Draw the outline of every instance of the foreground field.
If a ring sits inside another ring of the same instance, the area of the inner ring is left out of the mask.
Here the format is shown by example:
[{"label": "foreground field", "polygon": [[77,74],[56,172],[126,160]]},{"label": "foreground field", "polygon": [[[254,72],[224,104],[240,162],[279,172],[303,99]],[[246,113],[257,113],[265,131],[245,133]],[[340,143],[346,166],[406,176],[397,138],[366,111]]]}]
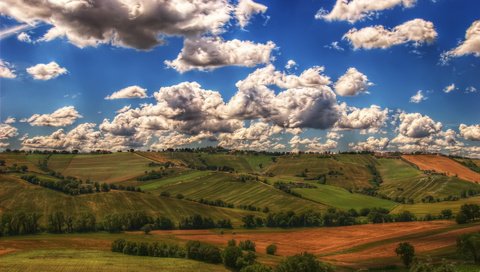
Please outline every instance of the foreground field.
[{"label": "foreground field", "polygon": [[449,176],[457,176],[462,179],[478,183],[480,180],[480,174],[475,172],[471,170],[465,166],[447,157],[438,155],[404,155],[401,157],[416,165],[423,170],[432,170],[440,173],[444,173]]}]

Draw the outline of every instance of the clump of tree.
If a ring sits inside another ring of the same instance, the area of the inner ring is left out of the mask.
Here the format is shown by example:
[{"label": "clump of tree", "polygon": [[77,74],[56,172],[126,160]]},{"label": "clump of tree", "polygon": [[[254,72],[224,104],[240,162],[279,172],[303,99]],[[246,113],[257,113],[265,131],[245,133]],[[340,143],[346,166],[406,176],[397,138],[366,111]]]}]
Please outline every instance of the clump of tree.
[{"label": "clump of tree", "polygon": [[201,261],[209,263],[221,263],[222,261],[221,251],[218,247],[198,241],[188,241],[186,245],[186,258]]},{"label": "clump of tree", "polygon": [[149,171],[145,171],[144,175],[142,175],[136,178],[138,182],[139,181],[147,181],[157,179],[159,179],[168,175],[169,173],[166,171],[158,171],[153,170]]},{"label": "clump of tree", "polygon": [[415,255],[415,250],[413,246],[409,243],[407,242],[403,242],[405,243],[400,243],[395,250],[395,252],[400,258],[406,267],[410,267],[414,259]]},{"label": "clump of tree", "polygon": [[17,235],[34,234],[40,232],[40,227],[38,221],[40,219],[41,215],[34,213],[16,212],[11,213],[3,213],[0,218],[0,236],[10,236]]},{"label": "clump of tree", "polygon": [[313,271],[318,272],[332,272],[335,270],[329,265],[321,262],[312,254],[304,252],[306,253],[303,253],[288,257],[280,263],[275,269],[276,272],[309,272]]},{"label": "clump of tree", "polygon": [[236,270],[240,270],[247,267],[252,265],[255,263],[256,257],[255,253],[251,251],[244,253],[240,247],[235,245],[235,243],[229,242],[228,246],[223,250],[222,255],[223,262],[225,267]]},{"label": "clump of tree", "polygon": [[431,257],[426,259],[427,260],[419,260],[416,257],[410,267],[409,272],[457,272],[456,266],[452,263],[447,262],[446,260],[442,260],[440,263],[432,261]]},{"label": "clump of tree", "polygon": [[191,215],[193,216],[186,217],[181,219],[179,223],[179,229],[198,229],[221,228],[232,228],[232,225],[230,219],[226,219],[218,220],[216,223],[212,218],[208,217],[204,217],[200,215]]},{"label": "clump of tree", "polygon": [[152,217],[143,212],[130,212],[126,213],[113,213],[106,216],[103,221],[103,229],[109,232],[113,233],[117,232],[126,231],[142,230],[143,227],[150,224],[151,230],[166,230],[174,228],[174,224],[172,220],[168,218],[163,216],[159,216],[155,218]]},{"label": "clump of tree", "polygon": [[464,234],[458,237],[457,240],[457,249],[458,253],[466,259],[472,260],[476,264],[480,264],[480,233],[472,233],[470,234]]},{"label": "clump of tree", "polygon": [[239,246],[242,250],[255,252],[256,250],[256,245],[253,241],[249,240],[244,240],[246,241],[240,241]]},{"label": "clump of tree", "polygon": [[96,219],[94,215],[90,213],[83,213],[76,215],[69,214],[65,214],[60,211],[56,211],[48,216],[47,228],[48,232],[55,233],[62,233],[85,232],[92,232],[97,230]]},{"label": "clump of tree", "polygon": [[144,256],[157,257],[180,258],[184,258],[186,256],[185,249],[178,245],[169,243],[161,242],[155,242],[151,243],[141,242],[127,241],[123,239],[118,239],[114,241],[113,240],[111,248],[112,252],[116,252],[121,253],[128,255]]},{"label": "clump of tree", "polygon": [[295,188],[317,188],[316,186],[308,183],[298,182],[275,182],[274,185],[275,188],[283,191],[286,193],[293,195],[297,197],[302,197],[301,194],[298,193],[292,190]]},{"label": "clump of tree", "polygon": [[207,205],[211,206],[224,207],[229,208],[233,208],[236,206],[232,203],[228,203],[224,201],[219,199],[215,200],[209,200],[201,198],[198,202]]},{"label": "clump of tree", "polygon": [[465,224],[480,219],[480,206],[476,204],[465,204],[461,206],[460,210],[457,214],[456,218],[456,222],[459,224]]},{"label": "clump of tree", "polygon": [[266,254],[271,255],[275,255],[277,251],[278,248],[277,247],[275,244],[271,244],[267,246],[266,249]]}]

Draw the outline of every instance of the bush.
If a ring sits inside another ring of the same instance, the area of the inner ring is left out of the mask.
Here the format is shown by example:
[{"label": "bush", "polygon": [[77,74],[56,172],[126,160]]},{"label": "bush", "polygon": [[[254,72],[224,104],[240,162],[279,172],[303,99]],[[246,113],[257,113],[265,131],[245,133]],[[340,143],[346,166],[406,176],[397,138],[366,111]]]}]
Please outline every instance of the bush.
[{"label": "bush", "polygon": [[187,258],[206,262],[211,263],[222,263],[221,252],[218,247],[211,245],[199,242],[200,241],[188,241],[186,245],[186,254]]},{"label": "bush", "polygon": [[317,258],[313,255],[305,252],[303,253],[288,257],[284,260],[276,267],[275,271],[278,272],[329,272],[333,271],[332,267],[317,260]]},{"label": "bush", "polygon": [[399,256],[406,267],[410,267],[415,255],[415,251],[414,247],[410,244],[406,242],[402,243],[400,243],[395,250],[395,253]]},{"label": "bush", "polygon": [[277,251],[277,246],[275,244],[271,244],[267,246],[266,249],[266,254],[271,255],[275,255]]},{"label": "bush", "polygon": [[250,240],[246,240],[244,241],[240,241],[239,246],[242,250],[255,252],[256,250],[256,246],[254,242]]},{"label": "bush", "polygon": [[272,269],[268,266],[262,264],[257,263],[243,267],[240,271],[241,272],[272,272]]},{"label": "bush", "polygon": [[146,235],[150,234],[150,233],[152,230],[152,226],[151,224],[148,224],[144,225],[141,229]]},{"label": "bush", "polygon": [[243,253],[241,249],[239,247],[235,246],[229,246],[224,249],[224,250],[222,254],[222,258],[224,264],[227,268],[236,269],[240,267],[237,267],[237,259],[243,257]]}]

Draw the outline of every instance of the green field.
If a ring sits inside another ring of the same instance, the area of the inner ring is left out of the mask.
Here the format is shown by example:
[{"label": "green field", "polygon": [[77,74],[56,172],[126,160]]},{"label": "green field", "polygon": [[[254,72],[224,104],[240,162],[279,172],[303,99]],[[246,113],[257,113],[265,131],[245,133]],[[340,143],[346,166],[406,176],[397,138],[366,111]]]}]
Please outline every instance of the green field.
[{"label": "green field", "polygon": [[185,182],[189,182],[202,179],[208,179],[209,177],[214,175],[214,173],[209,171],[204,171],[186,170],[175,175],[166,177],[160,179],[148,181],[143,183],[139,182],[141,185],[139,186],[142,190],[149,191],[155,190],[167,185],[172,184]]},{"label": "green field", "polygon": [[19,272],[57,271],[61,272],[76,271],[139,271],[143,272],[158,271],[185,272],[210,271],[214,272],[229,271],[221,265],[216,265],[185,259],[147,257],[123,255],[123,254],[97,250],[80,250],[65,249],[61,250],[36,250],[18,253],[9,254],[0,258],[0,271]]},{"label": "green field", "polygon": [[465,199],[461,199],[457,201],[446,201],[434,203],[419,203],[410,205],[406,204],[402,204],[393,209],[392,213],[399,213],[405,210],[407,210],[417,215],[422,216],[428,214],[435,215],[439,215],[442,210],[447,209],[451,209],[455,213],[459,211],[461,205],[465,204],[469,204],[471,203],[480,205],[480,196],[475,196],[477,197],[473,197]]},{"label": "green field", "polygon": [[[36,185],[32,185],[14,176],[8,175],[0,175],[0,180],[2,188],[0,191],[0,212],[18,211],[35,212],[45,215],[51,214],[55,211],[62,211],[68,214],[77,214],[83,212],[90,212],[96,215],[98,220],[103,219],[107,214],[138,211],[143,211],[152,215],[162,215],[177,221],[184,217],[196,214],[212,217],[216,220],[230,218],[233,224],[237,226],[241,224],[241,218],[250,212],[242,210],[213,207],[189,201],[172,198],[161,197],[156,194],[121,191],[114,191],[103,193],[86,194],[77,196],[70,196],[63,193],[41,187]],[[45,223],[47,219],[44,215],[39,221]]]},{"label": "green field", "polygon": [[293,191],[300,193],[303,197],[323,204],[341,209],[347,210],[352,208],[358,210],[365,208],[383,207],[390,210],[399,204],[392,201],[369,196],[355,193],[351,193],[347,190],[342,188],[328,185],[316,185],[318,188],[297,188]]}]

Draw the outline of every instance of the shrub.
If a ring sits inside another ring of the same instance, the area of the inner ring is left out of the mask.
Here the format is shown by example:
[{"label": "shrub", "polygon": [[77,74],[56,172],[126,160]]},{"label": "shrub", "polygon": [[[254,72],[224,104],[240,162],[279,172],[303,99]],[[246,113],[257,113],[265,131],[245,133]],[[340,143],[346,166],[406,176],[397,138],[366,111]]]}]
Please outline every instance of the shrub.
[{"label": "shrub", "polygon": [[395,253],[399,256],[406,267],[410,267],[415,255],[415,250],[413,246],[409,243],[405,242],[404,243],[400,243],[395,250]]},{"label": "shrub", "polygon": [[241,272],[272,272],[272,269],[268,266],[262,264],[257,263],[243,267],[240,271]]},{"label": "shrub", "polygon": [[314,255],[305,252],[303,253],[288,257],[284,260],[276,267],[275,271],[278,272],[330,272],[334,270],[330,266],[319,261],[317,259]]},{"label": "shrub", "polygon": [[244,256],[243,255],[242,251],[239,247],[233,246],[229,246],[224,249],[224,250],[222,254],[222,258],[224,264],[227,268],[236,269],[240,267],[237,267],[237,259],[238,259]]},{"label": "shrub", "polygon": [[186,257],[190,259],[202,261],[210,263],[222,263],[221,252],[218,247],[211,245],[199,242],[200,241],[188,241],[186,245]]},{"label": "shrub", "polygon": [[240,241],[239,246],[242,250],[255,252],[256,250],[256,246],[254,242],[250,240],[246,240],[244,241]]},{"label": "shrub", "polygon": [[271,255],[275,255],[277,251],[277,246],[275,244],[271,244],[267,246],[266,249],[266,254]]}]

